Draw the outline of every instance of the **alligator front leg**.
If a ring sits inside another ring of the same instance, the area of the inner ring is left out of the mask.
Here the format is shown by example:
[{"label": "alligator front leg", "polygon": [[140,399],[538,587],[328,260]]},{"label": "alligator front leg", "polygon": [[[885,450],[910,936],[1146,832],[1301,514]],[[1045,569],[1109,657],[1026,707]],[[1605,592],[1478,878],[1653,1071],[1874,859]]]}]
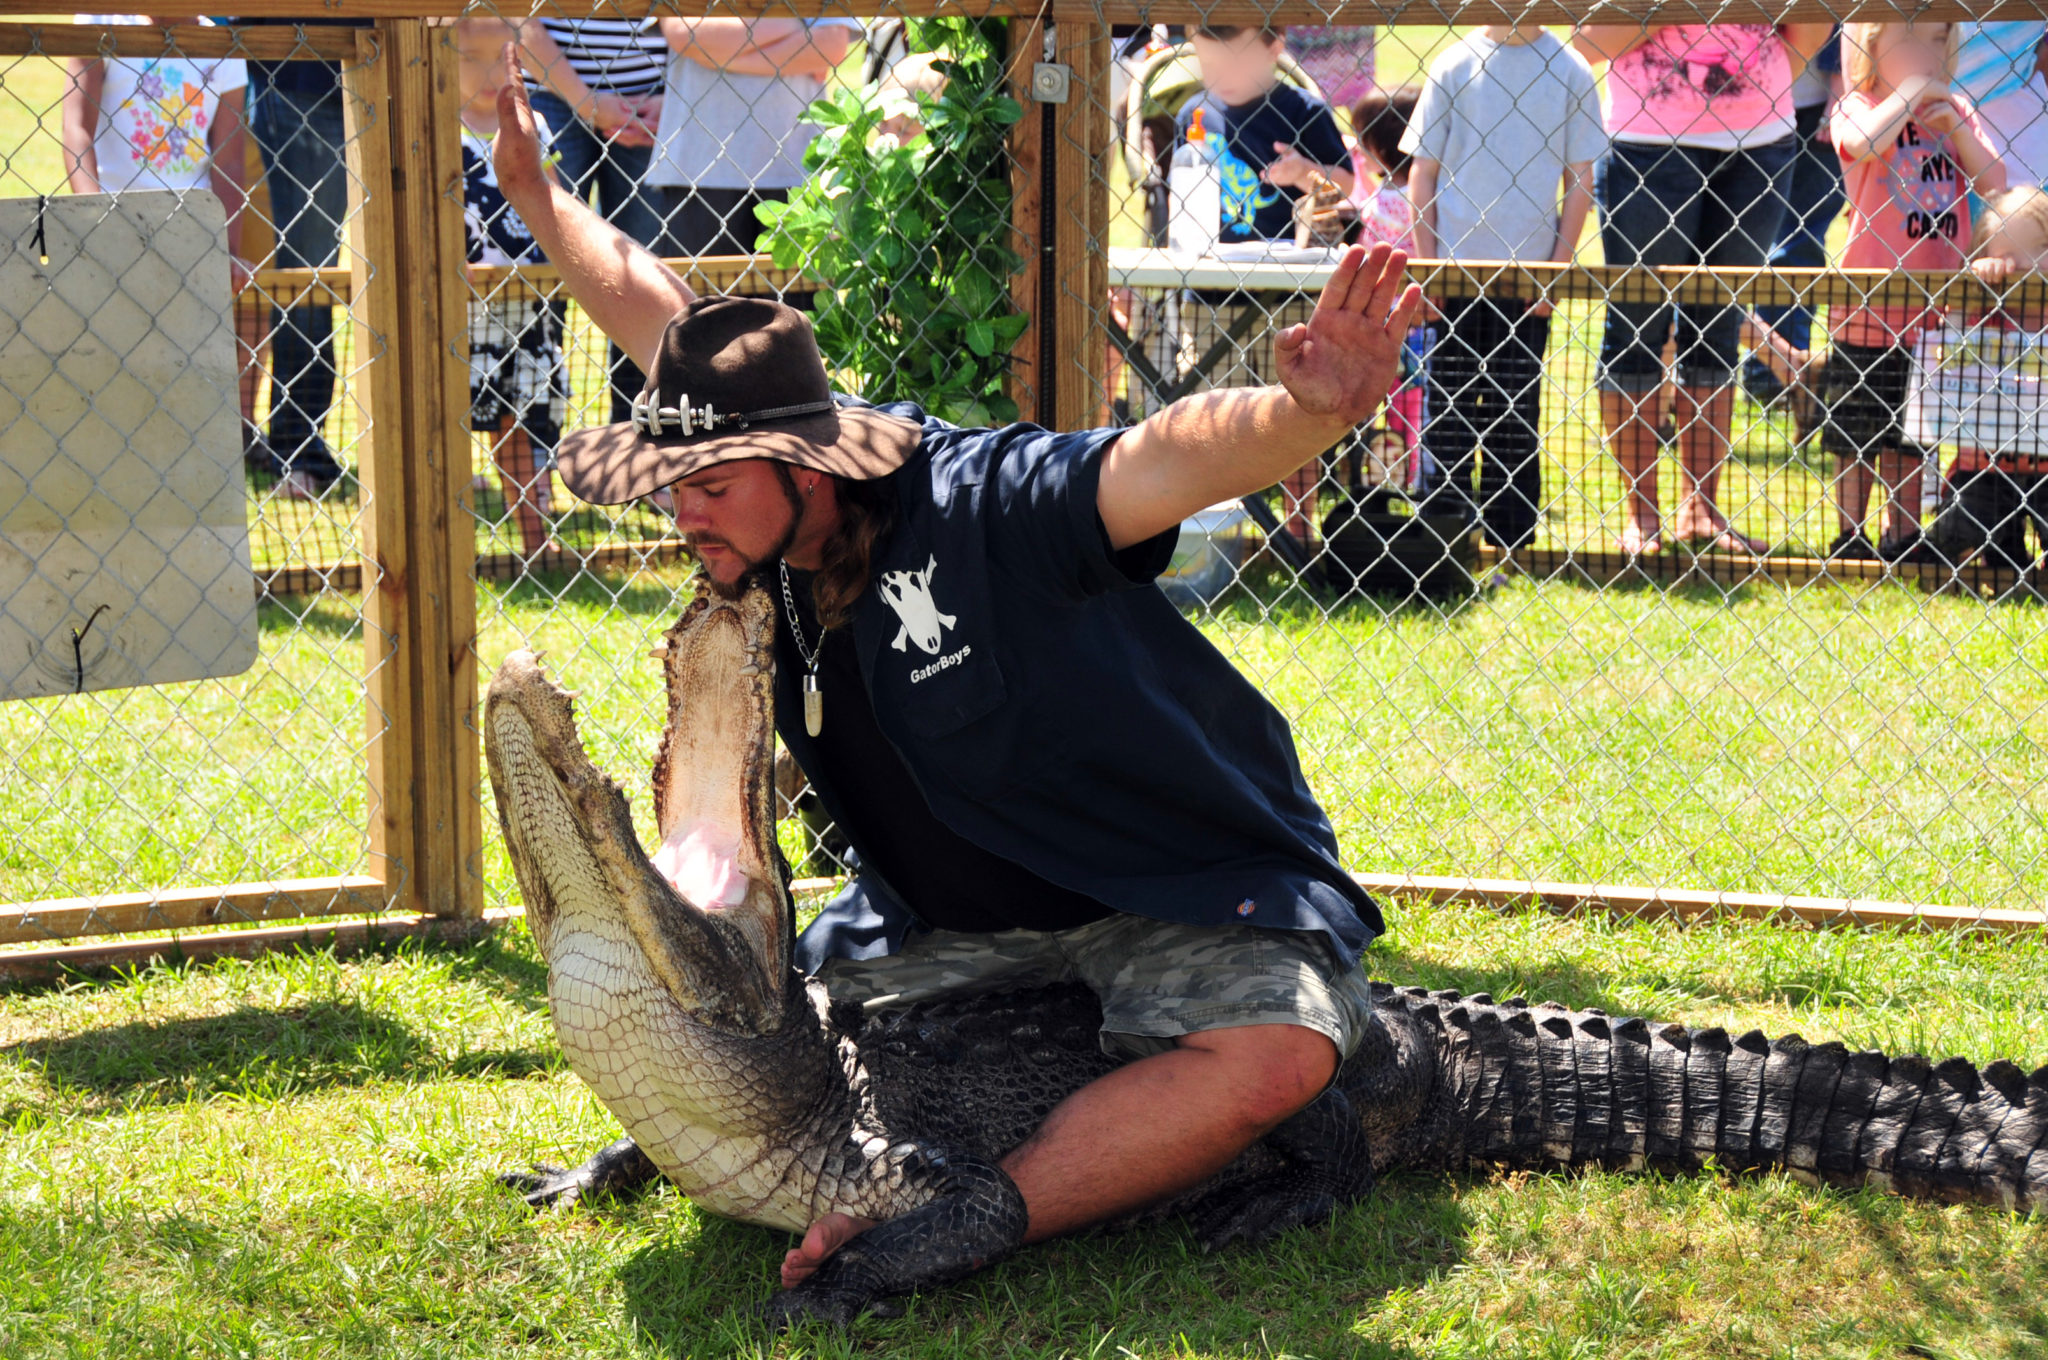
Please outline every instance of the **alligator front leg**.
[{"label": "alligator front leg", "polygon": [[1280,1169],[1212,1194],[1189,1211],[1194,1234],[1205,1253],[1240,1242],[1251,1246],[1267,1242],[1290,1229],[1322,1222],[1344,1207],[1365,1199],[1376,1183],[1370,1149],[1359,1120],[1343,1090],[1334,1086],[1267,1136],[1264,1143],[1287,1160]]},{"label": "alligator front leg", "polygon": [[990,1162],[918,1148],[889,1151],[890,1173],[912,1181],[929,1178],[935,1192],[919,1207],[881,1224],[852,1239],[798,1287],[778,1291],[765,1306],[765,1318],[779,1331],[807,1318],[842,1327],[882,1300],[960,1279],[1008,1256],[1023,1243],[1028,1218],[1022,1195],[1008,1175]]},{"label": "alligator front leg", "polygon": [[504,1173],[496,1179],[521,1194],[529,1205],[539,1209],[559,1203],[572,1203],[605,1195],[619,1196],[638,1189],[659,1178],[661,1172],[629,1136],[603,1148],[579,1166],[567,1169],[539,1165],[531,1172]]}]

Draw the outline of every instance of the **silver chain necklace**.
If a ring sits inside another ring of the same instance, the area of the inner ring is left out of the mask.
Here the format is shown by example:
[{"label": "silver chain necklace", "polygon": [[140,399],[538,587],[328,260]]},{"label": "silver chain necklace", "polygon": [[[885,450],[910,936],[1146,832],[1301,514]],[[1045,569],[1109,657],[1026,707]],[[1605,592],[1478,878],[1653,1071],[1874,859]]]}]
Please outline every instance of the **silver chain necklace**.
[{"label": "silver chain necklace", "polygon": [[802,686],[804,721],[807,734],[814,739],[820,736],[822,729],[822,696],[818,674],[818,660],[822,651],[823,637],[822,629],[815,651],[806,644],[794,598],[786,562],[778,562],[782,600],[795,646],[806,668]]}]

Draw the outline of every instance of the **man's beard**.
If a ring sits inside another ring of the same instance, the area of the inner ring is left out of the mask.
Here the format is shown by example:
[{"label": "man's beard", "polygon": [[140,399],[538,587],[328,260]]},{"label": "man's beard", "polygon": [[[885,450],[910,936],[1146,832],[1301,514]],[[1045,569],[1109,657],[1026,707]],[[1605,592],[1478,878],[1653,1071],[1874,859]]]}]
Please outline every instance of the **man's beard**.
[{"label": "man's beard", "polygon": [[[686,536],[685,542],[690,551],[698,556],[701,574],[715,596],[728,600],[738,600],[760,578],[768,566],[779,561],[792,544],[800,526],[804,503],[786,466],[778,462],[773,465],[791,510],[788,522],[772,548],[759,557],[750,557],[740,553],[728,539],[698,535]],[[702,558],[697,548],[704,542],[711,542],[723,547],[741,562],[742,569],[731,582],[721,582],[702,568]]]}]

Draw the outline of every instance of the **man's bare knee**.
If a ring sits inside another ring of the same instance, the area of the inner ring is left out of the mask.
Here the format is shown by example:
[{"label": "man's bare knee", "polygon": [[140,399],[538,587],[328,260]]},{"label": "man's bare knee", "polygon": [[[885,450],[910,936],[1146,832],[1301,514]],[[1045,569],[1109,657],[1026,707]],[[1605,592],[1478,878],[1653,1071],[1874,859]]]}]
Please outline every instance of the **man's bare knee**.
[{"label": "man's bare knee", "polygon": [[1263,1024],[1205,1031],[1180,1037],[1179,1046],[1208,1054],[1236,1070],[1241,1075],[1234,1087],[1236,1113],[1249,1125],[1263,1132],[1280,1124],[1314,1100],[1333,1078],[1340,1058],[1335,1043],[1319,1031],[1293,1024]]}]

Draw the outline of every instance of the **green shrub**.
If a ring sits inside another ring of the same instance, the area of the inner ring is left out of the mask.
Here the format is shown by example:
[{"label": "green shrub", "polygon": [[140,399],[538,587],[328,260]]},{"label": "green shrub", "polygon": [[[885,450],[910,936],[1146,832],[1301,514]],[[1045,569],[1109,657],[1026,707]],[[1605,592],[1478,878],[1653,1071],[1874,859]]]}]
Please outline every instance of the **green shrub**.
[{"label": "green shrub", "polygon": [[840,87],[812,105],[806,116],[822,129],[805,154],[809,178],[783,203],[761,205],[765,247],[781,268],[798,268],[822,285],[813,316],[822,350],[843,384],[873,402],[913,400],[944,419],[971,426],[1015,420],[1017,407],[1001,391],[1010,349],[1029,321],[1012,307],[1008,282],[1023,263],[1009,245],[1010,201],[1004,131],[1022,116],[1021,106],[1003,91],[1005,20],[938,18],[910,22],[912,50],[950,54],[939,66],[949,79],[941,97],[917,96],[915,114],[926,134],[903,147],[873,134],[884,120],[911,107],[902,94]]}]

